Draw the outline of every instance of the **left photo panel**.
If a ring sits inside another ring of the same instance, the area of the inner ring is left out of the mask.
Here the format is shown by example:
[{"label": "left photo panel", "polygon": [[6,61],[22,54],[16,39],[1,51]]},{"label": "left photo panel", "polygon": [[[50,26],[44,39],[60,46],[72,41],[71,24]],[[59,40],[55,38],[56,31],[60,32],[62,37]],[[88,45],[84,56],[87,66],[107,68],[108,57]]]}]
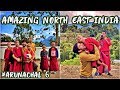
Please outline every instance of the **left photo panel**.
[{"label": "left photo panel", "polygon": [[51,21],[51,23],[54,21],[51,19],[45,17],[53,17],[61,15],[59,11],[1,11],[0,14],[0,21],[1,19],[0,28],[0,71],[1,75],[0,78],[5,79],[14,78],[37,79],[60,78],[60,26],[59,24],[50,24]]}]

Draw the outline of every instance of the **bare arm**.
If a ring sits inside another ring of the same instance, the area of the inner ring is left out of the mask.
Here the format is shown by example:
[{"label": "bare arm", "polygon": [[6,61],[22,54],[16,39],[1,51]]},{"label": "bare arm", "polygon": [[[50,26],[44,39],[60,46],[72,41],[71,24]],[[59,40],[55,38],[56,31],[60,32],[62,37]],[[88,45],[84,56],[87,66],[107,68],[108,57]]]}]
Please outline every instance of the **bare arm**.
[{"label": "bare arm", "polygon": [[5,49],[4,55],[4,59],[6,59],[6,51]]},{"label": "bare arm", "polygon": [[14,53],[12,56],[15,60],[19,62],[21,60],[19,58],[15,57]]},{"label": "bare arm", "polygon": [[80,53],[80,58],[81,60],[90,61],[95,61],[99,59],[100,57],[99,51],[97,47],[94,45],[95,50],[95,54],[88,54],[84,52],[82,53]]}]

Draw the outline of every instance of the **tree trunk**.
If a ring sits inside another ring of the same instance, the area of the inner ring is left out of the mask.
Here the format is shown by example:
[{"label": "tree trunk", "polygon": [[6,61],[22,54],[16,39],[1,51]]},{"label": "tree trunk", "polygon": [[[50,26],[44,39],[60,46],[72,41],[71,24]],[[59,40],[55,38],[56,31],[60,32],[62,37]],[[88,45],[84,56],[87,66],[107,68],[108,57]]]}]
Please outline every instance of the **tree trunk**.
[{"label": "tree trunk", "polygon": [[56,31],[55,29],[56,33],[56,44],[58,47],[58,24],[56,24]]}]

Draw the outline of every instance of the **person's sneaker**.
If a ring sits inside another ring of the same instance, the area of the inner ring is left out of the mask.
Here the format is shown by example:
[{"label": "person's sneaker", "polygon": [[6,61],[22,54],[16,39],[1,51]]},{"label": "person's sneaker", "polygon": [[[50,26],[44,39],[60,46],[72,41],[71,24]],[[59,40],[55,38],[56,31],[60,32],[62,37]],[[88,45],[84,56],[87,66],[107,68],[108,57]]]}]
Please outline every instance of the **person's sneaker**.
[{"label": "person's sneaker", "polygon": [[106,75],[113,76],[112,74],[108,72],[108,74]]},{"label": "person's sneaker", "polygon": [[97,72],[96,71],[95,76],[99,76],[99,72]]}]

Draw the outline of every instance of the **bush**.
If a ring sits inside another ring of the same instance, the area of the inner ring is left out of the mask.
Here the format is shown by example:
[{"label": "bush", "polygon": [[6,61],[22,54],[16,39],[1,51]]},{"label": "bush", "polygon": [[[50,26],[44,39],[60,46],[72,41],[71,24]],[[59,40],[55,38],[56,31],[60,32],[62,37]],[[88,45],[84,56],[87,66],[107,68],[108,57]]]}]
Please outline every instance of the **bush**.
[{"label": "bush", "polygon": [[66,60],[60,63],[63,65],[80,65],[80,60],[78,56],[76,58],[68,60]]},{"label": "bush", "polygon": [[120,59],[119,54],[120,41],[116,40],[112,40],[112,45],[110,53],[111,51],[111,58],[112,60],[117,59],[119,60]]}]

